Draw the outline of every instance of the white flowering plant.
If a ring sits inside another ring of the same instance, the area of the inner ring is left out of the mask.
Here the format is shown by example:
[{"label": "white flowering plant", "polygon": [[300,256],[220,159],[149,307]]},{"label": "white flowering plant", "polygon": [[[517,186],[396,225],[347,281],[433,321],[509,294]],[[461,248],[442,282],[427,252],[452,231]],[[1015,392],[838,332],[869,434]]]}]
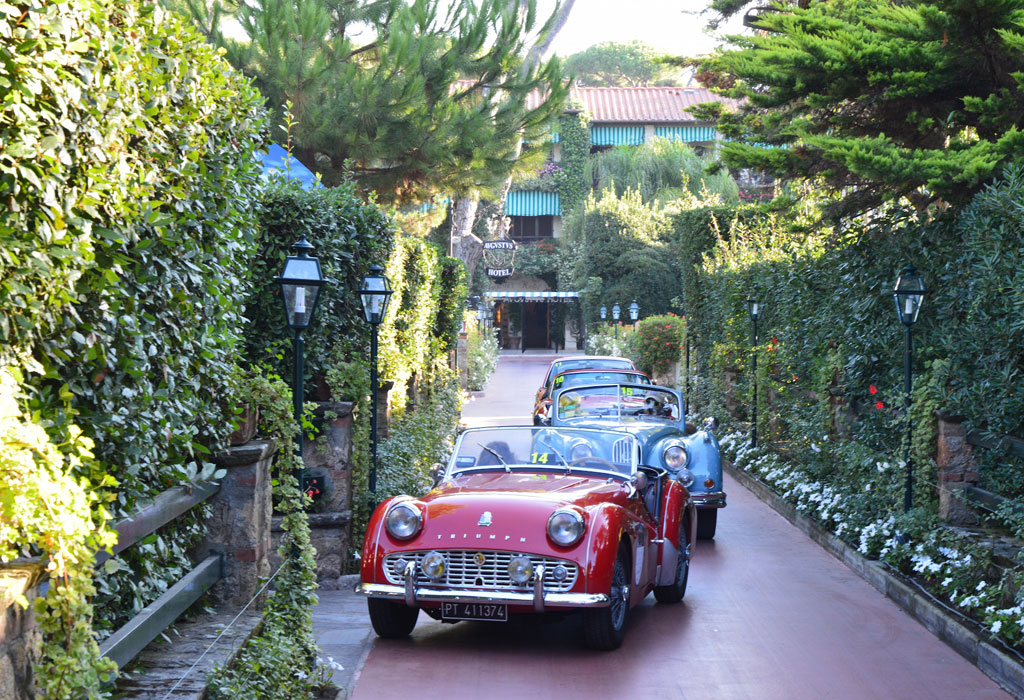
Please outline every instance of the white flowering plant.
[{"label": "white flowering plant", "polygon": [[852,441],[833,441],[826,435],[807,439],[807,450],[813,454],[827,454],[834,462],[828,471],[817,461],[810,467],[765,448],[751,448],[748,433],[724,426],[719,440],[723,455],[737,468],[756,476],[787,501],[868,558],[880,560],[924,585],[933,595],[948,602],[952,608],[978,622],[989,634],[1017,647],[1024,646],[1024,574],[1018,567],[1003,571],[992,565],[992,551],[943,526],[930,508],[916,508],[906,515],[897,510],[906,466],[865,449],[862,444]]}]

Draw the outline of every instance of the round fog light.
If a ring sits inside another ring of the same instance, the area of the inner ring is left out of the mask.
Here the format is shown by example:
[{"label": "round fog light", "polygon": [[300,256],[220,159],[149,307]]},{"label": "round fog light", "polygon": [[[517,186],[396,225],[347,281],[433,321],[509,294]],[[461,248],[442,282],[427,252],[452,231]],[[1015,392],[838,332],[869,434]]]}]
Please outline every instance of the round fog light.
[{"label": "round fog light", "polygon": [[431,551],[423,557],[421,564],[421,568],[425,575],[432,579],[440,579],[445,575],[446,567],[446,562],[444,556],[440,553],[436,551]]},{"label": "round fog light", "polygon": [[568,576],[568,571],[565,566],[559,564],[554,568],[552,572],[552,576],[555,581],[561,582],[566,580]]},{"label": "round fog light", "polygon": [[513,584],[518,585],[524,585],[528,584],[533,572],[532,564],[529,558],[524,556],[513,556],[508,565],[508,570],[510,578]]},{"label": "round fog light", "polygon": [[689,488],[694,482],[695,478],[693,473],[689,469],[683,468],[677,472],[676,478],[684,487]]}]

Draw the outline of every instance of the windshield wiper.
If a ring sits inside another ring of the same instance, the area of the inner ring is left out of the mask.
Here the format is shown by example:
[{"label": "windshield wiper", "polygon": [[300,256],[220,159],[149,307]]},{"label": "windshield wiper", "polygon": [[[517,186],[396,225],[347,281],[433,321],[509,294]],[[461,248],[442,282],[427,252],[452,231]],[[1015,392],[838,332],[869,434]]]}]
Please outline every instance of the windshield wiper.
[{"label": "windshield wiper", "polygon": [[571,474],[571,468],[569,464],[558,450],[551,445],[542,438],[537,438],[538,442],[552,451],[561,462],[566,468],[566,474]]},{"label": "windshield wiper", "polygon": [[481,445],[482,448],[490,453],[495,456],[504,467],[507,473],[511,473],[510,467],[505,461],[499,453],[490,447],[485,445]]}]

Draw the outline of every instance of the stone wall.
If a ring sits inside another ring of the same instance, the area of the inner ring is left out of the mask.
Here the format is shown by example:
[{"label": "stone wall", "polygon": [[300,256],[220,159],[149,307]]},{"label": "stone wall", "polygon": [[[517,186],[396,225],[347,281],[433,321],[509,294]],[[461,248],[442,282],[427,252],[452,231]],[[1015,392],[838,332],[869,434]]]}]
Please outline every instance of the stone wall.
[{"label": "stone wall", "polygon": [[977,517],[972,508],[966,504],[964,497],[964,489],[968,484],[977,485],[979,478],[978,469],[972,453],[972,448],[967,442],[962,416],[951,416],[940,412],[937,416],[937,444],[936,457],[939,500],[939,515],[944,521],[957,525],[973,525],[977,523]]},{"label": "stone wall", "polygon": [[[43,565],[35,562],[0,564],[0,700],[28,700],[33,697],[28,690],[32,684],[32,665],[37,660],[41,636],[36,626],[31,605],[39,593],[37,585],[43,573]],[[29,602],[29,608],[23,608],[15,602],[15,595],[24,594]]]},{"label": "stone wall", "polygon": [[[349,402],[327,402],[319,404],[314,418],[320,432],[315,440],[305,442],[303,453],[306,474],[319,479],[324,488],[309,517],[312,544],[317,552],[317,577],[322,587],[329,588],[344,573],[350,550],[352,438],[352,416],[353,404]],[[270,571],[276,570],[281,561],[277,551],[283,533],[280,515],[272,519],[269,553]],[[386,410],[388,391],[382,389],[379,393],[378,433],[386,433],[389,421]]]}]

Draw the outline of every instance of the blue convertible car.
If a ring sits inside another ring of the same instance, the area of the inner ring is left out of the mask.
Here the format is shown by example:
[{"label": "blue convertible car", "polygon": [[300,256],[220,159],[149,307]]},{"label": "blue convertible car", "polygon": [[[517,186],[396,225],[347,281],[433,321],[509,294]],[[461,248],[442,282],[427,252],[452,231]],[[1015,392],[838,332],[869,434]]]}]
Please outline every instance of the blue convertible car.
[{"label": "blue convertible car", "polygon": [[665,387],[641,384],[593,384],[569,387],[554,393],[551,421],[552,426],[603,427],[631,433],[638,438],[640,452],[638,463],[654,467],[663,467],[688,490],[698,512],[697,539],[712,539],[715,535],[718,510],[726,506],[726,497],[722,481],[722,467],[718,442],[714,433],[714,420],[709,420],[701,430],[686,422],[682,397],[678,391]]}]

